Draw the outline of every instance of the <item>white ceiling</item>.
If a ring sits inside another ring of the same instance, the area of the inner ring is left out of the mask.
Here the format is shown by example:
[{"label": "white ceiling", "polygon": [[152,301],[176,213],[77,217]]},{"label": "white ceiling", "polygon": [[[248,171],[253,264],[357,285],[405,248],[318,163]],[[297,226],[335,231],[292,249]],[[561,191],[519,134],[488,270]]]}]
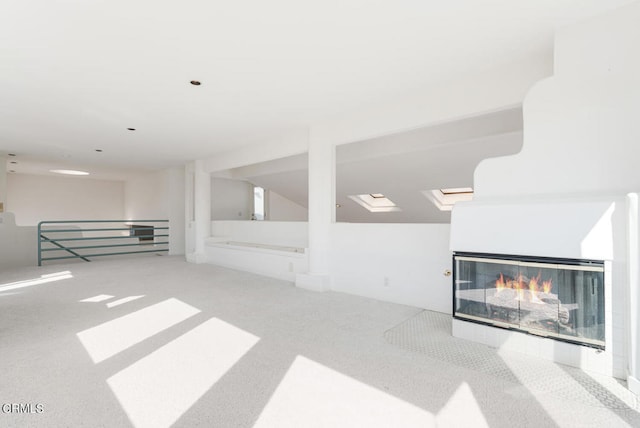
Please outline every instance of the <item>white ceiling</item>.
[{"label": "white ceiling", "polygon": [[[551,55],[553,28],[627,3],[631,0],[493,0],[405,1],[357,0],[319,1],[299,0],[245,1],[56,0],[3,0],[0,6],[0,153],[16,153],[18,163],[9,167],[18,172],[38,173],[53,167],[93,169],[108,178],[134,170],[150,170],[179,165],[292,132],[365,105],[381,104],[400,95],[455,76],[464,76],[492,66],[543,53]],[[202,82],[201,87],[188,84],[194,78]]]},{"label": "white ceiling", "polygon": [[[519,107],[500,111],[405,132],[338,146],[336,150],[336,201],[340,206],[336,212],[336,220],[348,222],[391,222],[400,223],[450,222],[450,212],[441,211],[423,195],[423,191],[445,188],[474,186],[473,175],[477,164],[488,157],[503,156],[518,153],[522,146],[522,111]],[[307,182],[308,176],[307,155],[303,154],[219,172],[220,176],[247,181],[273,191],[306,208],[308,199]],[[371,213],[350,199],[350,195],[366,194],[382,193],[399,206],[402,211]]]}]

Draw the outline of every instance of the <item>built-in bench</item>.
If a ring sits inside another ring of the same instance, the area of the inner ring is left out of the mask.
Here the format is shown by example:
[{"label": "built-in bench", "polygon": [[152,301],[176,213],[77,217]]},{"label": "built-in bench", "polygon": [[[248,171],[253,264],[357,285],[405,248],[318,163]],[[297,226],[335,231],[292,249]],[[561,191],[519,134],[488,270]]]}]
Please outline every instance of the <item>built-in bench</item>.
[{"label": "built-in bench", "polygon": [[246,242],[234,240],[227,237],[212,237],[205,240],[205,251],[207,262],[218,265],[251,272],[290,281],[295,281],[295,274],[307,271],[308,265],[307,248],[290,245],[280,245],[269,243]]}]

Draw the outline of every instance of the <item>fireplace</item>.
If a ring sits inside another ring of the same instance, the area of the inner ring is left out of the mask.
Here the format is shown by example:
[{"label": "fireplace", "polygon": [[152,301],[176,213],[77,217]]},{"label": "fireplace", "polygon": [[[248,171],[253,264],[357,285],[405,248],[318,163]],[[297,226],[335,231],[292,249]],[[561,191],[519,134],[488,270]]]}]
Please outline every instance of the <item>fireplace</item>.
[{"label": "fireplace", "polygon": [[600,261],[505,255],[456,252],[454,256],[453,301],[455,318],[518,331],[605,350],[604,262]]}]

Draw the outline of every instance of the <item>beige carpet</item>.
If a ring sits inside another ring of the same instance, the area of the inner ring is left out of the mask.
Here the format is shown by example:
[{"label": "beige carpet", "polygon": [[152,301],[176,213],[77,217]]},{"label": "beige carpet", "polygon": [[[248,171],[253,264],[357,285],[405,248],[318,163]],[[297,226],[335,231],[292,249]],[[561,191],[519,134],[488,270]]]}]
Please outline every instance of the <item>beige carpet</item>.
[{"label": "beige carpet", "polygon": [[[600,394],[610,386],[593,379],[595,389],[585,388],[583,372],[559,370],[567,375],[578,374],[572,383],[564,378],[570,396],[542,389],[521,373],[520,357],[465,346],[458,359],[444,358],[415,343],[447,342],[446,317],[433,315],[444,328],[414,329],[411,325],[423,323],[420,309],[331,292],[315,293],[296,288],[290,283],[208,265],[187,264],[180,257],[155,256],[128,260],[105,260],[0,272],[0,427],[166,427],[358,427],[452,426],[477,427],[611,427],[640,426],[640,417],[626,396],[607,395],[612,403],[602,402]],[[486,368],[501,362],[498,374],[480,366],[459,363],[463,357],[473,362],[494,358]],[[408,339],[396,340],[398,335],[407,334]]]}]

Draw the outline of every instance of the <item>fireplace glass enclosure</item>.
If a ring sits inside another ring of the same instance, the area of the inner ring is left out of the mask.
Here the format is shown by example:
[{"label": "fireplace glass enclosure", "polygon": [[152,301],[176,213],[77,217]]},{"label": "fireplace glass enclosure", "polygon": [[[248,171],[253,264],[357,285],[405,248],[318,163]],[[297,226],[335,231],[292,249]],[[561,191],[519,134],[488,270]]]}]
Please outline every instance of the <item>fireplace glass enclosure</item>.
[{"label": "fireplace glass enclosure", "polygon": [[604,263],[597,261],[574,260],[466,253],[454,253],[454,317],[460,319],[511,329],[601,349],[605,347]]}]

